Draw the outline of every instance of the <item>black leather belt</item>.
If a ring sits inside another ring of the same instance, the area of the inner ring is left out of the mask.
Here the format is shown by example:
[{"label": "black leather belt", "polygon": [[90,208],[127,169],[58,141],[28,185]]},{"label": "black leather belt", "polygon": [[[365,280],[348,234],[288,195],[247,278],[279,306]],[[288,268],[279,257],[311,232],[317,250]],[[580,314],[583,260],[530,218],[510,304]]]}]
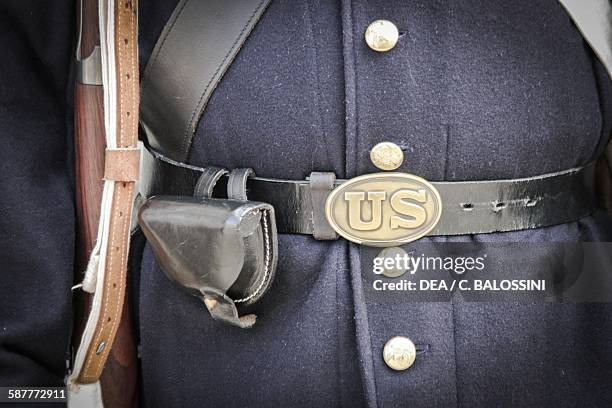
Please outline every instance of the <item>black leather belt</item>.
[{"label": "black leather belt", "polygon": [[[566,223],[589,215],[595,207],[595,164],[591,163],[585,166],[534,177],[506,180],[448,182],[430,182],[439,192],[444,207],[439,222],[427,235],[464,235],[528,229]],[[270,203],[275,208],[278,233],[313,234],[319,239],[334,239],[336,235],[317,232],[330,230],[324,216],[325,199],[328,194],[313,194],[312,180],[287,180],[253,177],[247,180],[248,200]],[[156,195],[192,195],[198,179],[205,169],[176,162],[155,152],[150,152],[143,162],[151,168],[140,174],[150,174],[151,178],[145,181],[146,198]],[[222,177],[214,191],[226,192],[227,177]],[[335,180],[330,190],[343,184],[347,180]]]}]

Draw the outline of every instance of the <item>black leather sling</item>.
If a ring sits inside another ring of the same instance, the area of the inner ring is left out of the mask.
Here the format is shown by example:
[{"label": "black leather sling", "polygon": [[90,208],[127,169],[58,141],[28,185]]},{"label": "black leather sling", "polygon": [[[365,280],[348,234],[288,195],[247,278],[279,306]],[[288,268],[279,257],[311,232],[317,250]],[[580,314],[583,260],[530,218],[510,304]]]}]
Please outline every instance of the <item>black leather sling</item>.
[{"label": "black leather sling", "polygon": [[199,120],[212,93],[271,0],[180,0],[157,42],[143,75],[141,83],[141,105],[140,122],[146,133],[150,145],[173,160],[185,161],[191,145],[192,138]]}]

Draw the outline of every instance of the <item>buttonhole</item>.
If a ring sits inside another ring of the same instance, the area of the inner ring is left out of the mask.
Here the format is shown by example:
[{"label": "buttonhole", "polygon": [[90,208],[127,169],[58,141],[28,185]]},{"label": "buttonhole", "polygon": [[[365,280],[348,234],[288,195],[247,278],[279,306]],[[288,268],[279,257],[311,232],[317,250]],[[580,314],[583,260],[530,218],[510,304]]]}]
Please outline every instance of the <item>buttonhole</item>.
[{"label": "buttonhole", "polygon": [[493,202],[493,210],[496,212],[503,210],[505,207],[506,209],[506,203],[504,202]]},{"label": "buttonhole", "polygon": [[397,38],[401,38],[404,37],[407,33],[407,31],[399,31],[399,37]]},{"label": "buttonhole", "polygon": [[415,343],[416,354],[418,355],[423,354],[429,352],[430,348],[430,344],[426,344],[418,343],[416,345]]},{"label": "buttonhole", "polygon": [[460,205],[463,210],[467,212],[472,211],[474,207],[475,206],[471,203],[461,203]]}]

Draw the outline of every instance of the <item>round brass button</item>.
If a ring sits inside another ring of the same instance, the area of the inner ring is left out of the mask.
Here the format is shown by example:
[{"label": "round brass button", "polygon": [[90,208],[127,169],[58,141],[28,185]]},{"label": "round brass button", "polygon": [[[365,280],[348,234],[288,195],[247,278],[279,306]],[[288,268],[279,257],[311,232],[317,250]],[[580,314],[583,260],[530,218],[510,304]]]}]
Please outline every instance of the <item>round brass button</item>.
[{"label": "round brass button", "polygon": [[371,160],[375,166],[382,170],[390,171],[399,168],[403,161],[404,157],[403,152],[399,146],[390,142],[381,142],[373,147],[370,153]]},{"label": "round brass button", "polygon": [[398,371],[402,371],[407,369],[412,366],[416,358],[416,349],[414,343],[408,338],[402,336],[398,336],[390,339],[385,345],[383,351],[383,357],[386,364],[392,369]]},{"label": "round brass button", "polygon": [[[399,247],[389,247],[382,250],[377,256],[384,259],[389,258],[395,259],[399,255],[402,259],[407,255],[406,251]],[[392,267],[387,268],[383,260],[383,270],[382,275],[391,278],[399,277],[403,275],[407,270],[394,262]]]},{"label": "round brass button", "polygon": [[394,48],[399,38],[399,32],[395,24],[387,20],[376,20],[369,25],[365,32],[365,41],[372,50],[380,52],[385,52]]}]

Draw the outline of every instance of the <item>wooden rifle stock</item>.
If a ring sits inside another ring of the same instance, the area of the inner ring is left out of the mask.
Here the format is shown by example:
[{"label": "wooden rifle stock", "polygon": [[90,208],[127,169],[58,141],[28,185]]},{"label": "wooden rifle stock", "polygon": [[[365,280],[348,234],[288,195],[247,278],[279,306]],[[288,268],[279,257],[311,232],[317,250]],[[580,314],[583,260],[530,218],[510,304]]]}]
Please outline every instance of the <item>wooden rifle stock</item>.
[{"label": "wooden rifle stock", "polygon": [[[103,187],[105,143],[103,87],[98,84],[87,84],[77,80],[75,86],[74,102],[75,110],[74,142],[75,146],[76,204],[77,229],[76,233],[75,280],[81,282],[97,236]],[[121,322],[117,332],[116,338],[100,380],[105,407],[137,407],[137,356],[128,298],[126,294]],[[92,54],[100,42],[97,0],[82,0],[78,10],[80,33],[79,49],[76,54],[81,56],[81,61]],[[75,323],[73,344],[78,345],[90,309],[92,296],[81,290],[75,297]]]}]

